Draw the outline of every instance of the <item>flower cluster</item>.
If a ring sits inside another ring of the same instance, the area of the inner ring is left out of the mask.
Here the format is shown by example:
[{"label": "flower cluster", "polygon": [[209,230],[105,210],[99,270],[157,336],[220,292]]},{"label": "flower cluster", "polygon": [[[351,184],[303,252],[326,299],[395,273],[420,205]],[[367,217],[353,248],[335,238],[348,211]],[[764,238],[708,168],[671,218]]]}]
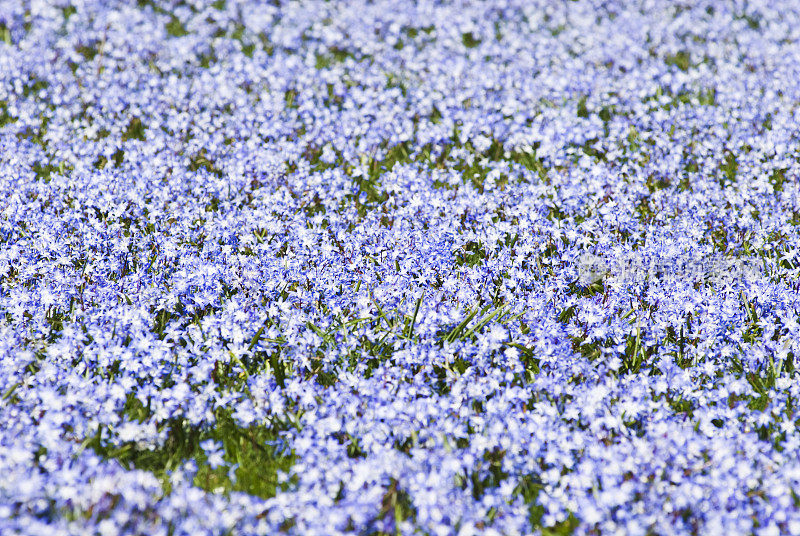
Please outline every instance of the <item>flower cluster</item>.
[{"label": "flower cluster", "polygon": [[429,534],[759,534],[800,534],[800,443],[797,370],[800,353],[800,138],[800,10],[795,2],[575,0],[440,1],[54,0],[0,2],[0,462],[0,534]]}]

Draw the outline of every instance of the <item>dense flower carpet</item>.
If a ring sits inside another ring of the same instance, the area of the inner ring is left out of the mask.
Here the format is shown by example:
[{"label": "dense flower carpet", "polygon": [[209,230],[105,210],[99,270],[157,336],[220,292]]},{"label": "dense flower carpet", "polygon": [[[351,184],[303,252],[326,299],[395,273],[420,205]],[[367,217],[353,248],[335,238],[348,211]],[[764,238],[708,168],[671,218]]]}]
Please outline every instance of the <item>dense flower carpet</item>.
[{"label": "dense flower carpet", "polygon": [[800,248],[800,4],[792,1],[653,0],[339,1],[0,0],[0,535],[414,535],[800,535],[800,319],[798,315]]}]

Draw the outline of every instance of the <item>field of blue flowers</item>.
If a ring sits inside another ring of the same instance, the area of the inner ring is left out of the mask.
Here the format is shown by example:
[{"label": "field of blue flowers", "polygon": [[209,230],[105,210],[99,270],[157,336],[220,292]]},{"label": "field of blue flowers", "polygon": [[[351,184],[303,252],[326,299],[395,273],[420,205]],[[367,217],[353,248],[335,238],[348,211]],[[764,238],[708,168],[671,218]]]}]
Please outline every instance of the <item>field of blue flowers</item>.
[{"label": "field of blue flowers", "polygon": [[751,535],[800,534],[800,315],[800,4],[790,0],[418,0],[276,1],[232,0],[0,0],[0,535],[256,535]]}]

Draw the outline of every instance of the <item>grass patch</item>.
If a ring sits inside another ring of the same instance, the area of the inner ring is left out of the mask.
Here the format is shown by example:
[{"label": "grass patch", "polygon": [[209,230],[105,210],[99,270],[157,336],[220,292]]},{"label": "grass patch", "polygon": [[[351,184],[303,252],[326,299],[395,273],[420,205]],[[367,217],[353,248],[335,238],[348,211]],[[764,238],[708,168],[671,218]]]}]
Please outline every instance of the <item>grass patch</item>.
[{"label": "grass patch", "polygon": [[[205,490],[219,493],[242,492],[265,498],[274,496],[278,489],[278,471],[288,471],[292,464],[293,455],[281,442],[281,426],[254,425],[243,427],[237,424],[229,408],[216,409],[214,426],[201,426],[191,425],[179,418],[172,418],[159,426],[167,431],[167,440],[153,449],[131,441],[118,444],[112,443],[109,429],[99,428],[94,436],[86,439],[84,446],[90,448],[103,458],[116,460],[125,467],[150,471],[162,481],[166,491],[170,490],[169,475],[187,460],[193,460],[198,464],[193,484]],[[215,468],[211,466],[201,443],[208,440],[221,442],[225,465]],[[134,422],[142,422],[149,417],[149,410],[133,396],[129,396],[124,413]]]}]

